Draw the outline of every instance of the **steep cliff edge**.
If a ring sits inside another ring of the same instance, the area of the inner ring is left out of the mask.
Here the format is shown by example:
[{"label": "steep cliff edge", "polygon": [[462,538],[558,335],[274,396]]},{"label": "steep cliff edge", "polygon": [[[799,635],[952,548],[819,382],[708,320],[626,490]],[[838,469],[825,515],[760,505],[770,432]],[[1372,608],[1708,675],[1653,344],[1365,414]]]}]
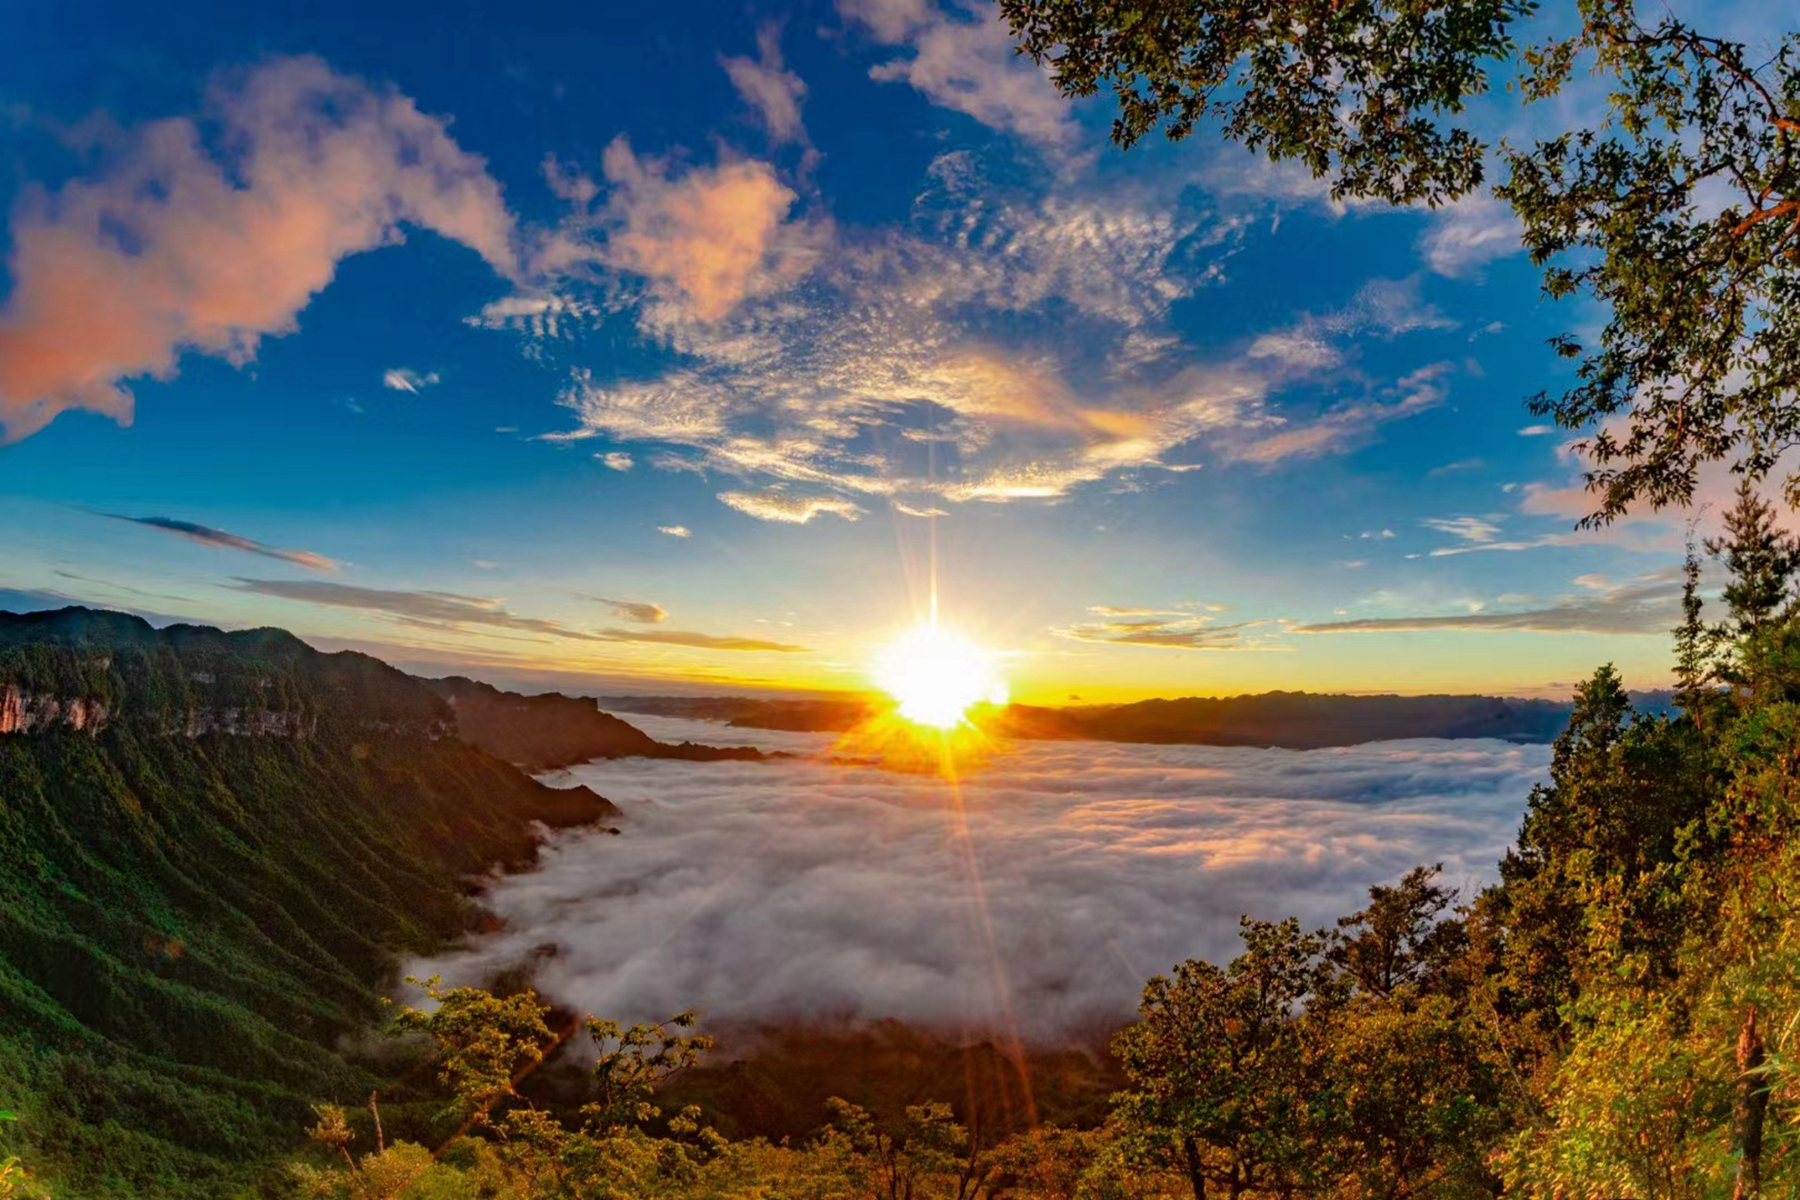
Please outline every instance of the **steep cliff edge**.
[{"label": "steep cliff edge", "polygon": [[232,633],[182,625],[161,631],[123,615],[75,609],[0,618],[0,693],[11,716],[0,746],[0,1105],[18,1111],[35,1170],[56,1182],[58,1196],[204,1197],[240,1194],[248,1165],[297,1138],[316,1099],[365,1100],[375,1079],[349,1050],[382,1015],[380,994],[400,955],[439,948],[477,916],[469,896],[495,867],[531,862],[543,828],[610,820],[618,810],[586,788],[553,790],[454,736],[450,707],[412,678],[362,654],[322,654],[279,630]]},{"label": "steep cliff edge", "polygon": [[554,693],[530,696],[501,690],[462,676],[421,681],[449,704],[454,713],[457,735],[467,742],[533,772],[554,769],[596,759],[643,757],[697,761],[761,761],[771,756],[750,747],[719,747],[686,742],[675,744],[660,742],[619,718],[600,711],[597,700]]}]

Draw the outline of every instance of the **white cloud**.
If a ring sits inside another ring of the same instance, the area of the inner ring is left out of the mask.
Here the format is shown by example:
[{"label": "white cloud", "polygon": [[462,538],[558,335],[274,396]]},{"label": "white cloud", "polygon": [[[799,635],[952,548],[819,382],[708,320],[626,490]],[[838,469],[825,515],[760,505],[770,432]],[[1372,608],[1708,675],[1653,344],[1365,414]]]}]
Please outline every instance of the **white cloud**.
[{"label": "white cloud", "polygon": [[[607,380],[579,367],[562,401],[578,415],[577,428],[551,437],[655,442],[696,452],[679,465],[841,496],[890,498],[922,511],[935,501],[1055,496],[1119,470],[1154,464],[1163,452],[1205,432],[1255,418],[1263,386],[1254,376],[1228,369],[1179,371],[1159,359],[1180,349],[1160,328],[1172,303],[1204,283],[1206,266],[1191,259],[1235,237],[1235,228],[1201,229],[1195,219],[1124,197],[1054,195],[1030,204],[968,186],[968,168],[956,159],[917,205],[914,233],[836,242],[788,286],[761,290],[716,322],[672,320],[655,329],[684,360],[660,377]],[[1048,317],[1071,330],[1018,349],[970,335],[970,322],[1022,313]],[[1066,373],[1091,356],[1103,358],[1111,392],[1089,400],[1066,383]],[[927,444],[938,446],[938,472],[928,472]]]},{"label": "white cloud", "polygon": [[1478,277],[1487,263],[1522,251],[1522,228],[1510,205],[1480,191],[1437,210],[1419,240],[1418,249],[1429,267],[1438,274],[1453,277]]},{"label": "white cloud", "polygon": [[1068,102],[1059,95],[1044,72],[1016,52],[1010,29],[997,10],[956,6],[941,9],[927,0],[839,0],[839,11],[883,43],[904,47],[911,54],[876,66],[869,73],[874,80],[906,82],[937,105],[959,111],[1000,132],[1015,134],[1046,147],[1066,148],[1077,135]]},{"label": "white cloud", "polygon": [[1495,540],[1500,530],[1500,526],[1490,520],[1471,516],[1454,518],[1430,518],[1421,522],[1428,528],[1474,543],[1489,543]]},{"label": "white cloud", "polygon": [[[1369,618],[1292,627],[1295,634],[1440,631],[1624,634],[1665,634],[1680,621],[1681,583],[1671,578],[1654,577],[1617,585],[1599,576],[1584,576],[1573,581],[1590,594],[1562,599],[1552,605],[1527,611],[1487,612],[1482,605],[1470,605],[1472,611],[1460,614]],[[1531,596],[1500,596],[1501,603],[1528,603]]]},{"label": "white cloud", "polygon": [[1388,339],[1420,330],[1446,330],[1455,328],[1458,324],[1422,298],[1421,279],[1417,275],[1403,279],[1373,279],[1361,286],[1352,301],[1342,309],[1318,319],[1326,328],[1343,335],[1373,334]]},{"label": "white cloud", "polygon": [[1391,398],[1350,404],[1329,410],[1315,420],[1241,442],[1229,452],[1236,461],[1269,466],[1292,460],[1302,460],[1350,450],[1367,442],[1382,425],[1438,407],[1447,395],[1447,386],[1441,381],[1451,368],[1441,363],[1416,370],[1400,380],[1390,392]]},{"label": "white cloud", "polygon": [[598,306],[555,295],[520,293],[501,298],[484,306],[479,313],[464,319],[466,324],[480,328],[513,330],[535,340],[558,339],[568,335],[576,325],[597,320],[602,314]]},{"label": "white cloud", "polygon": [[723,492],[716,497],[729,507],[761,520],[782,523],[805,524],[821,514],[835,515],[849,521],[858,520],[864,510],[855,504],[837,497],[821,496],[795,496],[773,490],[759,493]]},{"label": "white cloud", "polygon": [[[1334,381],[1364,393],[1315,417],[1275,416],[1268,408],[1270,392],[1342,365],[1349,340],[1445,328],[1452,324],[1421,297],[1419,279],[1369,281],[1344,308],[1264,336],[1237,359],[1200,361],[1171,326],[1171,307],[1213,282],[1246,233],[1245,220],[1203,210],[1192,197],[1137,183],[1058,182],[1037,198],[987,183],[973,154],[956,150],[934,160],[908,229],[872,233],[774,217],[766,263],[712,306],[666,280],[637,295],[615,277],[620,259],[602,219],[575,218],[557,235],[570,246],[568,286],[591,310],[637,306],[640,331],[675,356],[675,365],[649,378],[618,377],[576,362],[561,402],[576,414],[576,427],[547,437],[657,443],[654,465],[730,476],[754,486],[729,490],[825,496],[860,511],[872,497],[922,512],[948,502],[1056,499],[1076,488],[1146,468],[1200,470],[1203,458],[1264,464],[1350,450],[1372,438],[1381,425],[1436,406],[1445,395],[1445,365],[1432,365],[1385,386],[1348,371]],[[639,164],[619,177],[651,177],[647,193],[687,185],[699,173]],[[900,3],[866,10],[871,27],[904,27],[924,9]],[[601,189],[567,172],[551,174],[576,206],[592,209]],[[584,269],[615,273],[582,283]]]},{"label": "white cloud", "polygon": [[1522,428],[1517,432],[1521,436],[1543,436],[1557,433],[1557,427],[1549,424],[1533,424]]},{"label": "white cloud", "polygon": [[425,388],[440,383],[440,377],[436,372],[422,373],[403,367],[390,369],[383,374],[382,381],[384,387],[413,394],[417,394]]},{"label": "white cloud", "polygon": [[1322,314],[1304,314],[1292,327],[1263,334],[1252,342],[1247,352],[1252,360],[1267,360],[1279,374],[1298,376],[1328,371],[1344,364],[1347,357],[1344,343],[1356,338],[1370,336],[1391,340],[1409,332],[1453,329],[1456,323],[1421,298],[1420,280],[1416,277],[1401,280],[1379,279],[1367,281],[1345,307]]},{"label": "white cloud", "polygon": [[673,525],[669,526],[657,526],[658,531],[672,537],[684,539],[691,537],[691,530],[681,525]]},{"label": "white cloud", "polygon": [[595,456],[606,467],[614,471],[627,472],[633,469],[634,459],[630,453],[622,451],[613,451]]},{"label": "white cloud", "polygon": [[[1416,741],[1317,751],[1085,743],[1020,743],[963,779],[955,796],[941,780],[828,761],[830,737],[732,730],[729,739],[818,756],[758,764],[698,764],[629,760],[579,767],[568,776],[615,800],[626,812],[617,838],[589,830],[555,835],[534,871],[497,880],[485,897],[502,924],[466,949],[408,969],[462,983],[524,966],[553,1000],[618,1020],[656,1019],[696,1006],[706,1027],[799,1019],[902,1020],[953,1032],[1002,1030],[1016,1017],[1022,1036],[1039,1043],[1108,1029],[1132,1013],[1144,980],[1193,955],[1221,962],[1236,952],[1238,915],[1299,916],[1310,928],[1364,906],[1368,886],[1391,881],[1415,864],[1443,862],[1451,885],[1485,882],[1514,833],[1530,787],[1545,775],[1550,749],[1485,741]],[[633,717],[659,738],[721,741],[720,726]]]},{"label": "white cloud", "polygon": [[27,436],[67,409],[86,409],[129,423],[133,401],[124,381],[141,377],[170,378],[182,350],[193,350],[241,365],[254,359],[262,337],[293,332],[299,311],[330,282],[342,258],[396,242],[407,224],[429,229],[476,250],[498,273],[517,278],[513,220],[482,160],[456,146],[442,120],[426,115],[401,93],[337,73],[317,58],[285,58],[217,79],[209,90],[206,115],[232,150],[228,164],[212,153],[197,121],[174,117],[125,131],[118,152],[102,175],[70,181],[58,190],[27,189],[13,212],[9,266],[12,285],[0,315],[0,424],[9,440]]}]

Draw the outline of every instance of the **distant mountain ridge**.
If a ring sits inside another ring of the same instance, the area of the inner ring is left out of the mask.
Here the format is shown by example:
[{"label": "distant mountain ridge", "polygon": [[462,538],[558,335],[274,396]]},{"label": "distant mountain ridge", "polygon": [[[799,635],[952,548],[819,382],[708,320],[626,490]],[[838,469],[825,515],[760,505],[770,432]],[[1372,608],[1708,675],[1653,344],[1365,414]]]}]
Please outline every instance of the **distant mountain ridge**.
[{"label": "distant mountain ridge", "polygon": [[451,706],[458,737],[488,752],[531,771],[551,770],[597,759],[641,757],[695,761],[761,761],[770,756],[751,747],[718,747],[685,742],[677,745],[661,742],[617,717],[601,711],[595,699],[557,694],[527,695],[505,691],[463,676],[419,681]]},{"label": "distant mountain ridge", "polygon": [[[1016,705],[978,711],[973,719],[983,728],[1009,737],[1058,740],[1093,740],[1130,743],[1231,745],[1313,749],[1409,738],[1493,738],[1524,743],[1550,743],[1565,726],[1571,707],[1567,702],[1474,695],[1360,695],[1272,692],[1221,698],[1154,699],[1127,704],[1056,707]],[[720,721],[732,726],[814,732],[844,732],[892,706],[876,698],[795,700],[746,697],[673,697],[605,696],[600,704],[614,711]],[[1634,693],[1638,708],[1655,713],[1669,707],[1668,692]]]}]

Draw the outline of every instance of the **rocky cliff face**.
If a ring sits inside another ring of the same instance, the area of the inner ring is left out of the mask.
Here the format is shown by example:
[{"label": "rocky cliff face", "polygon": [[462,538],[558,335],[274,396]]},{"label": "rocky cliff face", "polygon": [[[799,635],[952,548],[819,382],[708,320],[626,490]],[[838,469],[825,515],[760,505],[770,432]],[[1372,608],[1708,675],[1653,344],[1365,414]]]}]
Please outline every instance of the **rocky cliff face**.
[{"label": "rocky cliff face", "polygon": [[[28,691],[12,683],[0,684],[0,734],[30,733],[62,728],[93,734],[103,731],[114,713],[105,701],[77,696],[60,696]],[[171,720],[163,720],[158,731],[168,736],[196,737],[216,733],[230,736],[304,738],[317,734],[318,715],[306,712],[234,707],[195,707]],[[434,740],[448,732],[448,723],[440,721],[423,730]]]},{"label": "rocky cliff face", "polygon": [[105,725],[109,714],[104,702],[78,697],[60,697],[27,691],[13,684],[0,684],[0,734],[21,733],[58,726],[67,726],[79,731],[96,732]]}]

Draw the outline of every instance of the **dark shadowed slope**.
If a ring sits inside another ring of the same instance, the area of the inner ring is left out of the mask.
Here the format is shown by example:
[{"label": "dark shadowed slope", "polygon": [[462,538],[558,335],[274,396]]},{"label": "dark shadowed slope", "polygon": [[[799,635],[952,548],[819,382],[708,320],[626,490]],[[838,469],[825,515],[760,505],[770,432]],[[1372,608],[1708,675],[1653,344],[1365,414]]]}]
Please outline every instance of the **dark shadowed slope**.
[{"label": "dark shadowed slope", "polygon": [[1010,736],[1150,743],[1176,743],[1312,749],[1407,738],[1496,738],[1518,742],[1551,742],[1566,723],[1569,705],[1548,701],[1476,696],[1352,696],[1277,692],[1239,697],[1160,699],[1119,706],[1060,709],[1012,706],[999,716],[996,726]]},{"label": "dark shadowed slope", "polygon": [[458,934],[471,919],[468,877],[533,858],[537,828],[607,820],[618,811],[587,789],[553,790],[452,736],[449,706],[408,676],[359,653],[322,654],[276,629],[229,633],[187,625],[160,630],[121,614],[71,609],[0,618],[0,1002],[0,1106],[21,1113],[7,1137],[26,1139],[35,1170],[59,1183],[57,1196],[208,1196],[232,1193],[250,1165],[295,1139],[319,1098],[366,1099],[374,1079],[342,1049],[382,1015],[378,993],[398,952],[427,950]]},{"label": "dark shadowed slope", "polygon": [[597,759],[641,757],[698,761],[760,761],[769,756],[750,747],[717,747],[691,743],[671,744],[657,741],[623,720],[600,710],[597,700],[554,693],[530,696],[501,690],[464,677],[454,676],[445,679],[420,681],[452,706],[459,738],[498,757],[537,772]]},{"label": "dark shadowed slope", "polygon": [[[974,715],[977,725],[1010,737],[1128,742],[1260,746],[1307,749],[1404,738],[1493,737],[1522,742],[1550,742],[1561,729],[1570,709],[1566,703],[1481,696],[1365,696],[1277,692],[1224,698],[1157,699],[1132,704],[1054,708],[1018,705]],[[800,700],[729,697],[623,697],[605,697],[606,706],[621,711],[717,720],[741,727],[842,733],[888,707],[875,698]]]}]

